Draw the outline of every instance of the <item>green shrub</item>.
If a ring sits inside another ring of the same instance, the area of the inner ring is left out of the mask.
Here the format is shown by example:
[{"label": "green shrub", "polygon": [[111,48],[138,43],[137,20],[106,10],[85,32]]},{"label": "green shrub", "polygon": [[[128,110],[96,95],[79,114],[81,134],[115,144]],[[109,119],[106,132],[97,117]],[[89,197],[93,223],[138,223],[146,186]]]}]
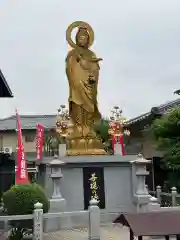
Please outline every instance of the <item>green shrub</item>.
[{"label": "green shrub", "polygon": [[[13,186],[7,191],[2,195],[2,199],[4,207],[4,211],[9,215],[19,215],[32,214],[34,209],[34,204],[38,202],[42,203],[43,205],[43,211],[44,213],[48,212],[49,208],[49,202],[43,190],[38,184],[34,183],[33,184],[19,185],[15,185]],[[11,221],[10,224],[12,228],[11,231],[11,239],[16,239],[20,240],[27,231],[28,229],[32,229],[33,225],[32,220],[23,220],[17,221],[19,220],[15,221]]]}]

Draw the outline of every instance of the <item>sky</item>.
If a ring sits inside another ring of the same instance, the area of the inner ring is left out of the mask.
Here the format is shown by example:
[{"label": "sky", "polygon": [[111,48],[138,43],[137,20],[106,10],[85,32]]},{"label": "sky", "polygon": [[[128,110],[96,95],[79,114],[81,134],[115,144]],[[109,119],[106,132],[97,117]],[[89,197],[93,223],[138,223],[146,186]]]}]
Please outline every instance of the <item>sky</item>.
[{"label": "sky", "polygon": [[14,99],[0,99],[0,117],[6,117],[14,114],[16,107],[20,114],[56,114],[59,106],[68,103],[68,82],[65,73],[65,59],[69,49],[65,36],[67,27],[73,22],[79,20],[86,21],[93,27],[95,34],[95,41],[91,49],[95,52],[97,56],[102,58],[99,83],[98,102],[102,115],[109,116],[114,105],[118,105],[123,110],[123,114],[129,118],[137,116],[148,111],[154,106],[176,99],[178,97],[172,93],[180,87],[180,0],[113,0],[109,1],[99,0],[75,0],[0,0],[0,67],[14,95]]}]

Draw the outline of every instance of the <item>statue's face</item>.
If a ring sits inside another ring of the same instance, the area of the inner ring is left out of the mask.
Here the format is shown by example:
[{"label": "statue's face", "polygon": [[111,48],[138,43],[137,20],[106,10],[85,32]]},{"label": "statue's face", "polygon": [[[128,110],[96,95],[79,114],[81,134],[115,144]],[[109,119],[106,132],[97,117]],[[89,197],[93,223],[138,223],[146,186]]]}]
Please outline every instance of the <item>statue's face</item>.
[{"label": "statue's face", "polygon": [[88,45],[89,39],[87,35],[79,35],[77,38],[77,45],[81,47],[88,47]]}]

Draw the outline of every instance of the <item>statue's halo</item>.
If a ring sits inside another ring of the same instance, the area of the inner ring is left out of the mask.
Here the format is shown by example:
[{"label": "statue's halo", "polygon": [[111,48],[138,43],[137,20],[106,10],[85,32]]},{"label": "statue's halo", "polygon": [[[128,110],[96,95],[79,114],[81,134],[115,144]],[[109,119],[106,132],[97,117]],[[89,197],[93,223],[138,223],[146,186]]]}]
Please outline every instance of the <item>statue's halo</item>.
[{"label": "statue's halo", "polygon": [[69,26],[66,31],[66,39],[68,43],[72,48],[76,48],[77,46],[75,42],[73,41],[71,37],[73,29],[80,26],[83,26],[87,28],[89,35],[89,42],[88,47],[91,47],[94,41],[94,32],[92,28],[88,23],[81,21],[76,21],[71,24]]}]

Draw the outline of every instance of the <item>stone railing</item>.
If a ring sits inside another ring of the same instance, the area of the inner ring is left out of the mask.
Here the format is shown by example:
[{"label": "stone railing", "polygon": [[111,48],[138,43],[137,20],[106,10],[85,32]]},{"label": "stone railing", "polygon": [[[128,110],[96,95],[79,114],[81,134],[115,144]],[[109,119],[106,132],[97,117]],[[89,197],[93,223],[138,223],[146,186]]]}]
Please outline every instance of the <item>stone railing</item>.
[{"label": "stone railing", "polygon": [[149,191],[149,194],[157,198],[158,203],[163,207],[178,206],[180,205],[180,194],[177,193],[177,191],[176,187],[172,187],[170,193],[164,192],[162,190],[161,186],[157,186],[156,189],[156,191]]},{"label": "stone railing", "polygon": [[3,232],[8,232],[9,229],[8,224],[9,221],[18,220],[27,220],[32,219],[34,227],[32,228],[34,229],[33,236],[33,240],[43,240],[43,233],[45,229],[48,224],[50,225],[53,223],[52,220],[58,221],[60,222],[60,226],[59,231],[63,225],[63,221],[59,221],[61,217],[63,219],[67,217],[73,217],[74,215],[78,216],[76,215],[88,214],[88,220],[89,218],[88,227],[88,239],[92,240],[96,239],[99,240],[100,238],[100,210],[98,206],[98,202],[94,199],[90,201],[90,205],[87,211],[81,211],[65,212],[47,213],[43,214],[43,208],[42,210],[43,205],[40,203],[36,203],[34,207],[35,207],[33,214],[27,215],[15,215],[9,216],[11,215],[5,216],[0,216],[0,222],[4,222],[6,227]]},{"label": "stone railing", "polygon": [[159,203],[157,198],[155,197],[151,197],[149,202],[148,205],[148,211],[165,211],[165,212],[169,211],[167,212],[172,211],[180,211],[180,206],[174,206],[162,207]]}]

